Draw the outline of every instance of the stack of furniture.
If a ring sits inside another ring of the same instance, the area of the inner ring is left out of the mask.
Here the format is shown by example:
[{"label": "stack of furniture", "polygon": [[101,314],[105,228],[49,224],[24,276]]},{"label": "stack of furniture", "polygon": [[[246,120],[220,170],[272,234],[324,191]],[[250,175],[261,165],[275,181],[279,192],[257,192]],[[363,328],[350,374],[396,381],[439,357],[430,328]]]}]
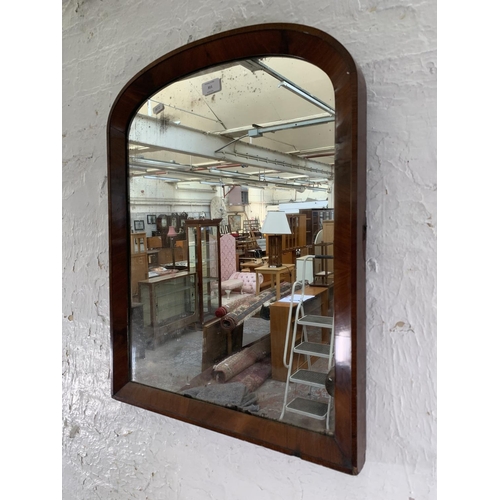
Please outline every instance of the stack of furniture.
[{"label": "stack of furniture", "polygon": [[243,232],[248,234],[253,231],[261,232],[260,231],[260,227],[261,229],[260,223],[258,218],[254,218],[256,219],[248,219],[243,221]]}]

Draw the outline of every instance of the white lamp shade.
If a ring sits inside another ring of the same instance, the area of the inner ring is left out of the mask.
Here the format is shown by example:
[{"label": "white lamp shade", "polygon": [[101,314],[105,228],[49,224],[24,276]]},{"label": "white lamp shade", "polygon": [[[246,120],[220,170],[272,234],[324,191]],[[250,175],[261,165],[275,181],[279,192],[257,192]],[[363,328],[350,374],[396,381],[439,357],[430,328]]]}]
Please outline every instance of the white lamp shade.
[{"label": "white lamp shade", "polygon": [[266,218],[260,231],[265,234],[291,234],[291,232],[287,217],[285,212],[277,211],[272,211],[268,213]]}]

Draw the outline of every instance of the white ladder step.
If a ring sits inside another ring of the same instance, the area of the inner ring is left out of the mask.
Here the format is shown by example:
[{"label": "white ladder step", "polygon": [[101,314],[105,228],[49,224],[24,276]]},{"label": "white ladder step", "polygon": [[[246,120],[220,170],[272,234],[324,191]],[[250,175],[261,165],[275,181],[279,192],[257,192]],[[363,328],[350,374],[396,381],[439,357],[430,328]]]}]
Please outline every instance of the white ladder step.
[{"label": "white ladder step", "polygon": [[289,403],[286,407],[288,411],[313,418],[320,420],[324,420],[326,418],[328,410],[328,404],[326,403],[310,400],[298,397]]},{"label": "white ladder step", "polygon": [[297,320],[297,324],[301,325],[321,327],[329,327],[331,330],[333,327],[333,317],[326,316],[312,315],[306,315],[301,318]]},{"label": "white ladder step", "polygon": [[327,374],[310,370],[300,369],[293,374],[290,378],[291,382],[299,383],[301,384],[319,388],[325,388],[326,378]]},{"label": "white ladder step", "polygon": [[324,344],[309,342],[302,342],[294,348],[294,352],[299,354],[310,355],[323,358],[329,358],[329,344]]}]

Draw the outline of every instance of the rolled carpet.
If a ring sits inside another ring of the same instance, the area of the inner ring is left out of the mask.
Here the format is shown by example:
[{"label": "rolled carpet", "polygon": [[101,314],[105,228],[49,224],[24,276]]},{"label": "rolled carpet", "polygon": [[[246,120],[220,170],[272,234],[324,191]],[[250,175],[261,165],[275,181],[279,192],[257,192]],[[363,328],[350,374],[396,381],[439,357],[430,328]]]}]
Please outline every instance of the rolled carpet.
[{"label": "rolled carpet", "polygon": [[266,355],[262,360],[258,361],[235,376],[231,380],[231,382],[241,382],[252,392],[259,388],[271,375],[272,372],[271,359],[270,355]]},{"label": "rolled carpet", "polygon": [[263,339],[253,344],[230,356],[221,362],[214,366],[212,375],[215,380],[220,383],[224,383],[228,381],[245,370],[258,361],[264,359],[270,352],[271,347],[270,342],[270,336],[268,335]]},{"label": "rolled carpet", "polygon": [[248,300],[250,300],[256,296],[250,295],[242,295],[242,296],[233,301],[229,304],[223,305],[216,309],[215,316],[220,318],[224,316]]},{"label": "rolled carpet", "polygon": [[[231,380],[231,382],[239,382],[245,385],[251,393],[262,385],[271,375],[272,370],[271,365],[271,359],[270,355],[266,355],[263,359],[255,363],[234,376]],[[210,385],[222,383],[213,378],[213,368],[210,368],[193,378],[190,382],[179,389],[179,392],[183,393],[188,390],[198,387],[204,387]]]},{"label": "rolled carpet", "polygon": [[[220,319],[221,328],[227,331],[231,331],[237,326],[244,322],[245,320],[259,312],[260,308],[267,302],[276,298],[276,290],[265,290],[257,296],[252,296],[232,310]],[[280,288],[282,298],[291,292],[292,287],[290,283],[286,282],[281,284]]]}]

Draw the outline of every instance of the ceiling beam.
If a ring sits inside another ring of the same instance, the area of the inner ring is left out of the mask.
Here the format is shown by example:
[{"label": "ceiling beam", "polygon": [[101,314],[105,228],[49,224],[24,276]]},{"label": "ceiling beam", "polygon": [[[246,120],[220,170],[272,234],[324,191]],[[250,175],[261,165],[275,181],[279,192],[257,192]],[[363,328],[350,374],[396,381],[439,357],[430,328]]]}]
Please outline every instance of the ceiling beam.
[{"label": "ceiling beam", "polygon": [[306,174],[310,177],[315,177],[333,179],[333,170],[331,166],[320,162],[301,158],[243,142],[228,142],[227,138],[218,136],[173,123],[169,121],[137,114],[131,126],[129,136],[129,145],[135,145],[161,147],[162,149],[194,156],[221,160],[228,159],[259,168],[270,168],[284,172],[290,172],[296,174]]},{"label": "ceiling beam", "polygon": [[329,191],[330,187],[324,185],[324,182],[316,182],[309,180],[305,181],[296,179],[278,178],[267,179],[258,174],[251,174],[243,175],[236,172],[228,171],[221,171],[217,169],[211,169],[207,171],[191,170],[189,166],[156,160],[152,160],[131,158],[130,163],[131,177],[149,177],[174,183],[182,182],[215,181],[221,185],[228,185],[232,184],[258,187],[272,185],[302,191],[306,189],[322,190]]},{"label": "ceiling beam", "polygon": [[[253,131],[257,130],[261,133],[266,133],[295,128],[318,125],[335,121],[335,117],[330,116],[323,114],[318,114],[296,119],[291,119],[268,123],[263,123],[257,126],[255,125],[247,125],[235,128],[212,132],[215,135],[219,135],[233,137],[240,137],[246,134],[251,136]],[[255,132],[253,136],[257,135]]]}]

